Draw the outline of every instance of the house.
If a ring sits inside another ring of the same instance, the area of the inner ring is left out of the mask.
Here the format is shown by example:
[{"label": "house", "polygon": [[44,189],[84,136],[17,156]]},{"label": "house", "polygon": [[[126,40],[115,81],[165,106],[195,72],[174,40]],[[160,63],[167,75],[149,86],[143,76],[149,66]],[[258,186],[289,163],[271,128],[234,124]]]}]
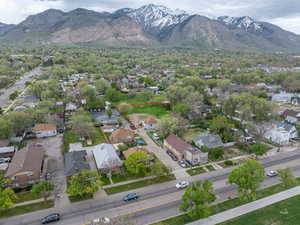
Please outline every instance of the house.
[{"label": "house", "polygon": [[292,99],[295,95],[291,93],[282,92],[278,94],[273,94],[272,97],[272,101],[277,102],[286,103],[291,102]]},{"label": "house", "polygon": [[159,88],[160,87],[146,87],[145,90],[152,92],[154,94],[159,94],[160,93]]},{"label": "house", "polygon": [[5,176],[10,179],[13,187],[26,187],[39,182],[42,174],[44,162],[44,148],[38,144],[28,145],[28,146],[21,150],[16,152],[9,166]]},{"label": "house", "polygon": [[4,157],[2,158],[9,157],[13,157],[14,153],[15,155],[16,147],[14,146],[9,146],[5,147],[0,147],[0,158],[1,158]]},{"label": "house", "polygon": [[92,152],[96,163],[97,168],[100,173],[107,173],[109,169],[110,170],[118,171],[123,164],[122,160],[119,157],[116,150],[112,144],[100,144],[89,148],[92,148]]},{"label": "house", "polygon": [[300,111],[297,111],[288,109],[284,111],[283,114],[282,114],[286,121],[290,122],[288,123],[297,124],[300,120]]},{"label": "house", "polygon": [[110,117],[108,114],[105,110],[101,110],[100,112],[92,112],[92,116],[95,121],[96,124],[101,125],[117,125],[119,124],[118,117],[120,117],[120,113],[117,110],[113,109],[112,110],[112,114]]},{"label": "house", "polygon": [[55,136],[57,135],[57,130],[56,125],[52,124],[48,124],[47,123],[43,124],[36,124],[33,129],[33,134],[34,132],[37,138],[41,138]]},{"label": "house", "polygon": [[211,107],[208,105],[203,104],[199,105],[195,107],[193,107],[193,108],[188,114],[188,116],[187,114],[189,120],[199,120],[204,118],[208,116],[208,115],[211,111]]},{"label": "house", "polygon": [[84,149],[83,151],[78,151],[68,152],[64,154],[65,168],[65,174],[68,178],[69,177],[79,173],[83,170],[88,169],[86,170],[90,170],[90,168],[89,164],[87,160],[87,153]]},{"label": "house", "polygon": [[153,117],[149,117],[147,118],[142,122],[145,129],[147,130],[151,130],[156,129],[156,128],[158,121]]},{"label": "house", "polygon": [[273,120],[270,121],[270,122],[264,125],[266,132],[264,133],[264,137],[272,142],[282,145],[284,145],[288,144],[291,139],[298,137],[298,133],[296,128],[294,125],[284,122]]},{"label": "house", "polygon": [[170,151],[180,160],[185,160],[194,165],[205,163],[208,161],[208,153],[205,153],[195,148],[174,134],[170,134],[164,141],[164,147],[165,149]]},{"label": "house", "polygon": [[205,147],[209,149],[213,149],[219,147],[223,147],[224,145],[222,141],[222,140],[219,135],[207,133],[204,133],[200,134],[194,138],[193,139],[193,143],[199,148]]},{"label": "house", "polygon": [[69,112],[73,112],[77,110],[78,109],[76,105],[72,103],[67,103],[69,104],[66,104],[65,110]]},{"label": "house", "polygon": [[129,149],[125,151],[122,152],[123,155],[125,159],[129,159],[127,158],[132,154],[136,152],[144,152],[148,154],[149,154],[149,150],[145,148],[132,148],[130,149]]},{"label": "house", "polygon": [[135,133],[132,131],[127,129],[121,128],[112,132],[110,139],[112,143],[123,143],[134,142]]}]

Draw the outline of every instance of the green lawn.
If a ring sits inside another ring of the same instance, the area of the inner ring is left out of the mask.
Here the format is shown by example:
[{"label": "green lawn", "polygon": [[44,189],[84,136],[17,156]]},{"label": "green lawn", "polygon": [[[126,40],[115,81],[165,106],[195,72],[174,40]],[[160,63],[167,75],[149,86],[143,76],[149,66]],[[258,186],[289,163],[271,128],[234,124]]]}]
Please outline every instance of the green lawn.
[{"label": "green lawn", "polygon": [[[114,183],[118,183],[122,182],[136,179],[141,178],[146,176],[142,174],[134,175],[130,174],[126,172],[123,174],[113,174],[112,179]],[[101,180],[104,186],[105,185],[109,185],[110,183],[108,178],[104,175],[101,178]]]},{"label": "green lawn", "polygon": [[92,139],[92,146],[97,145],[103,143],[105,143],[106,142],[105,135],[100,128],[96,128],[96,134],[95,138]]},{"label": "green lawn", "polygon": [[149,179],[132,183],[109,188],[104,189],[108,195],[114,194],[118,193],[135,189],[140,188],[151,185],[165,182],[175,180],[175,176],[173,175],[169,175],[171,176],[166,176]]},{"label": "green lawn", "polygon": [[207,172],[206,171],[203,167],[199,167],[195,168],[187,170],[187,173],[192,176],[197,175],[203,173]]},{"label": "green lawn", "polygon": [[63,141],[64,145],[64,152],[68,152],[69,150],[69,144],[73,143],[80,142],[79,138],[72,132],[71,131],[67,131],[65,132],[64,133]]},{"label": "green lawn", "polygon": [[54,201],[52,200],[46,200],[48,201],[44,201],[36,203],[21,206],[17,206],[0,212],[0,218],[3,218],[15,216],[36,211],[50,208],[54,207]]},{"label": "green lawn", "polygon": [[296,225],[300,223],[300,213],[299,209],[300,201],[300,195],[288,199],[280,202],[255,211],[220,224],[221,225],[241,225],[239,224],[248,225],[253,225],[253,221],[255,221],[255,225],[292,225]]},{"label": "green lawn", "polygon": [[131,98],[126,98],[123,100],[119,102],[118,101],[118,105],[125,104],[144,104],[148,102],[161,102],[166,101],[166,97],[162,95],[155,95],[152,99],[148,100],[142,99],[137,97]]},{"label": "green lawn", "polygon": [[[213,214],[215,214],[234,208],[242,205],[248,203],[242,201],[238,198],[234,198],[220,203],[213,206]],[[182,225],[201,219],[199,218],[191,218],[186,215],[182,215],[167,219],[160,222],[152,224],[153,225]],[[278,184],[258,191],[257,195],[257,199],[260,199],[281,192],[288,189],[281,185],[282,184]],[[280,225],[283,223],[275,224],[274,222],[274,225]],[[251,223],[254,225],[259,225],[255,223],[255,224]],[[271,223],[269,224],[265,224],[267,225],[271,225]],[[239,223],[245,225],[247,224]],[[300,179],[297,180],[300,181]],[[282,224],[285,225],[287,224]]]},{"label": "green lawn", "polygon": [[84,195],[82,196],[69,196],[69,199],[71,203],[74,203],[82,201],[87,200],[93,199],[93,195]]},{"label": "green lawn", "polygon": [[158,118],[160,118],[168,114],[168,110],[164,107],[160,105],[151,105],[147,106],[133,107],[123,108],[123,112],[127,115],[132,114],[146,114],[154,116]]},{"label": "green lawn", "polygon": [[17,197],[17,201],[16,199],[15,203],[20,203],[33,200],[40,199],[41,197],[42,196],[35,195],[30,192],[31,191],[28,191],[24,192],[16,193]]},{"label": "green lawn", "polygon": [[215,168],[211,165],[207,165],[206,168],[210,171],[215,171]]},{"label": "green lawn", "polygon": [[187,142],[191,142],[193,138],[200,134],[201,133],[205,132],[205,130],[201,128],[193,128],[195,129],[190,129],[184,132],[183,137],[183,139],[187,141]]}]

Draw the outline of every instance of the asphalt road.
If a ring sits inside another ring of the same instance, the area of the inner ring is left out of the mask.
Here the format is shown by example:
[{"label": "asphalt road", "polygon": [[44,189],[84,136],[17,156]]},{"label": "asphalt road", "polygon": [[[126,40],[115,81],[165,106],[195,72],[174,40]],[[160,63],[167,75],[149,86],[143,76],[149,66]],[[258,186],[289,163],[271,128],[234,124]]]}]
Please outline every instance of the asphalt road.
[{"label": "asphalt road", "polygon": [[38,67],[25,74],[10,87],[4,90],[0,90],[5,93],[1,94],[3,95],[0,95],[0,107],[2,107],[6,105],[10,101],[9,96],[16,91],[21,91],[25,89],[25,83],[32,80],[39,75],[40,71],[40,67]]},{"label": "asphalt road", "polygon": [[[148,224],[154,221],[172,216],[179,215],[178,207],[183,190],[179,191],[175,188],[176,181],[174,181],[165,183],[136,190],[135,192],[141,196],[139,200],[132,203],[126,203],[122,201],[122,197],[131,191],[109,196],[105,198],[96,200],[92,200],[81,203],[73,204],[69,208],[44,210],[21,216],[15,217],[0,221],[1,225],[5,225],[40,224],[40,218],[50,213],[59,211],[62,215],[62,221],[55,224],[59,225],[79,225],[92,219],[104,216],[113,217],[121,215],[134,215],[134,218],[138,224]],[[214,182],[215,190],[216,193],[219,197],[219,201],[227,200],[228,192],[235,192],[235,186],[226,184],[227,178],[230,172],[234,168],[228,168],[226,169],[220,170],[192,177],[188,180],[193,181],[203,179],[209,179]],[[288,166],[294,167],[294,173],[298,176],[300,176],[300,153],[295,152],[279,155],[270,159],[266,159],[261,161],[267,171],[275,168],[284,168]],[[266,178],[266,179],[262,186],[263,187],[269,186],[278,183],[278,178]]]}]

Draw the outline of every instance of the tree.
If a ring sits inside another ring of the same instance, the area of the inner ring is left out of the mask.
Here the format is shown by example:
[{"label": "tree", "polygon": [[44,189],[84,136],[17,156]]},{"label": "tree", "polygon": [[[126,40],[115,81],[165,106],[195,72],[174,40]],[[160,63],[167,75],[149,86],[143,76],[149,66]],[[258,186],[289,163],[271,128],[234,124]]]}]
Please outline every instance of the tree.
[{"label": "tree", "polygon": [[106,112],[109,118],[111,118],[111,117],[113,113],[112,108],[111,110],[110,108],[106,110]]},{"label": "tree", "polygon": [[92,119],[89,114],[81,112],[74,114],[71,118],[70,125],[71,123],[71,129],[78,137],[83,138],[94,138],[96,134],[96,129],[93,124],[92,121]]},{"label": "tree", "polygon": [[24,112],[12,111],[14,112],[10,112],[3,118],[11,122],[13,132],[17,133],[22,132],[28,128],[29,127],[31,127],[34,122],[32,116],[34,115]]},{"label": "tree", "polygon": [[108,88],[109,89],[111,87],[110,83],[106,80],[105,79],[102,79],[95,81],[95,84],[94,82],[96,89],[96,91],[100,94],[104,94]]},{"label": "tree", "polygon": [[9,138],[12,133],[13,129],[12,131],[12,124],[10,120],[7,120],[3,118],[0,118],[0,139],[5,139]]},{"label": "tree", "polygon": [[250,152],[255,154],[257,156],[261,156],[265,154],[268,150],[268,147],[260,143],[257,143],[249,147]]},{"label": "tree", "polygon": [[289,169],[291,168],[287,168],[283,169],[279,169],[278,172],[280,179],[282,183],[285,188],[293,187],[294,186],[298,183],[291,170]]},{"label": "tree", "polygon": [[223,158],[224,152],[224,147],[219,147],[212,149],[208,150],[209,154],[209,159],[214,161],[219,160],[221,160]]},{"label": "tree", "polygon": [[69,186],[67,190],[67,193],[72,196],[78,196],[82,197],[88,195],[92,195],[97,192],[100,188],[101,186],[100,177],[96,171],[84,170],[80,173],[72,176],[70,180]]},{"label": "tree", "polygon": [[220,115],[216,117],[212,120],[210,127],[211,132],[216,133],[214,134],[219,134],[224,142],[228,142],[233,141],[233,136],[231,132],[231,129],[234,127],[225,116],[220,116]]},{"label": "tree", "polygon": [[125,166],[128,171],[133,174],[139,175],[140,174],[144,175],[148,172],[150,168],[150,164],[151,158],[148,154],[142,151],[140,151],[130,154],[127,160],[125,160]]},{"label": "tree", "polygon": [[171,171],[171,169],[166,167],[166,166],[163,165],[160,161],[156,160],[152,166],[151,164],[151,175],[157,177],[166,176],[170,175]]},{"label": "tree", "polygon": [[203,181],[197,181],[192,183],[186,190],[183,196],[182,197],[182,202],[179,207],[180,211],[182,211],[188,214],[188,216],[196,218],[206,218],[210,216],[212,212],[211,205],[211,203],[215,201],[216,197],[214,193],[213,192],[213,184],[210,180],[207,180]]},{"label": "tree", "polygon": [[229,177],[229,183],[232,184],[236,184],[238,187],[238,191],[240,199],[247,201],[255,200],[256,198],[256,191],[258,188],[260,184],[264,179],[264,169],[261,164],[254,160],[248,160],[239,168],[234,169],[231,173]]},{"label": "tree", "polygon": [[12,188],[6,186],[9,184],[9,180],[5,178],[1,173],[0,175],[0,211],[5,210],[12,206],[17,199],[17,197],[14,192]]},{"label": "tree", "polygon": [[34,184],[31,190],[32,193],[38,196],[42,195],[45,201],[49,197],[51,193],[54,189],[54,185],[51,183],[47,181],[43,181],[37,184]]},{"label": "tree", "polygon": [[42,92],[47,89],[46,86],[45,82],[41,81],[36,81],[35,83],[31,84],[30,88],[28,90],[29,94],[40,99],[42,98]]},{"label": "tree", "polygon": [[183,133],[185,130],[185,128],[184,119],[180,117],[177,118],[173,116],[166,116],[162,118],[158,123],[157,129],[160,136],[164,138],[166,138],[169,134],[174,133],[179,135]]}]

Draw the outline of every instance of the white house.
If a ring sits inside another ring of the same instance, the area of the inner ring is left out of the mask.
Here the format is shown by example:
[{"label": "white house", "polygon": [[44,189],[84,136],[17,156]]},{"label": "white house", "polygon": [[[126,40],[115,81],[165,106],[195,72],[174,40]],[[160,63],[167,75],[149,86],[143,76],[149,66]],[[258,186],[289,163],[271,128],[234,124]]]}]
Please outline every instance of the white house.
[{"label": "white house", "polygon": [[46,124],[36,124],[33,129],[33,134],[34,132],[37,138],[41,138],[55,136],[57,135],[57,130],[56,125],[52,124],[48,124],[44,123]]},{"label": "white house", "polygon": [[271,120],[268,126],[264,135],[265,138],[273,142],[281,145],[285,145],[288,144],[291,139],[298,137],[298,133],[295,127],[295,126],[292,125],[285,122]]},{"label": "white house", "polygon": [[284,119],[290,123],[295,124],[297,124],[300,120],[300,111],[297,111],[288,109],[283,112],[283,117],[286,118]]},{"label": "white house", "polygon": [[292,98],[296,95],[292,93],[280,92],[282,93],[277,94],[273,94],[272,97],[272,101],[276,102],[280,102],[285,103],[291,102]]},{"label": "white house", "polygon": [[148,130],[152,130],[156,129],[157,124],[157,120],[153,117],[149,117],[147,118],[142,122],[145,129]]}]

